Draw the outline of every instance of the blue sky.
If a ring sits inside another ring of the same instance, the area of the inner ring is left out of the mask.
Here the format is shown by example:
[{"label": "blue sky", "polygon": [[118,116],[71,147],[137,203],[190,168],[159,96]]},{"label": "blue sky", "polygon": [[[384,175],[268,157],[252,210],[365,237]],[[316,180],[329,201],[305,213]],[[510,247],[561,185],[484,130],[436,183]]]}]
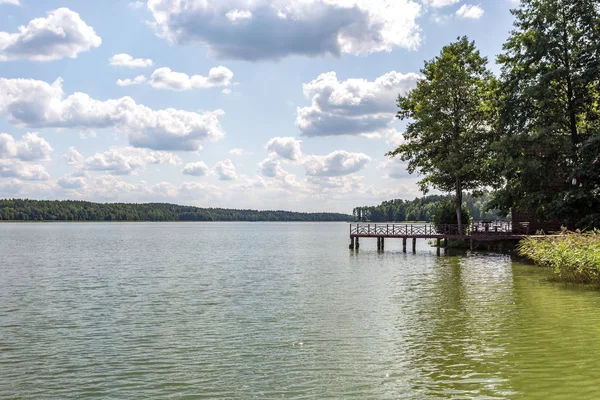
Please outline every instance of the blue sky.
[{"label": "blue sky", "polygon": [[266,0],[165,0],[131,1],[104,0],[0,0],[0,197],[140,202],[155,201],[203,206],[350,212],[354,206],[377,203],[394,198],[411,199],[421,194],[402,163],[388,160],[383,156],[400,141],[403,125],[394,119],[396,95],[414,88],[424,61],[433,58],[444,45],[463,35],[471,37],[490,61],[490,68],[497,73],[495,59],[512,26],[512,0]]}]

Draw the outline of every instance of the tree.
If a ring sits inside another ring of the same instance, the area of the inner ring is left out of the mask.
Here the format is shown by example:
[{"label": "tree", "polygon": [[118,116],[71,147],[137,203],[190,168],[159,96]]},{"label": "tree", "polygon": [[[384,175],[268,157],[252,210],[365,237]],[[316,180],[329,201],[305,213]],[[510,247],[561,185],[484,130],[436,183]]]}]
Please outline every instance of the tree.
[{"label": "tree", "polygon": [[496,175],[492,172],[489,154],[494,137],[494,109],[492,93],[497,83],[487,67],[487,59],[481,56],[474,43],[469,41],[467,37],[463,37],[443,48],[439,56],[428,62],[421,71],[424,76],[406,96],[399,95],[397,118],[410,121],[404,134],[405,143],[386,155],[391,157],[400,156],[403,161],[408,161],[408,169],[410,173],[417,172],[425,177],[418,182],[422,191],[426,193],[430,187],[449,192],[455,192],[455,206],[459,230],[462,231],[462,222],[461,209],[464,189],[476,191],[497,183]]},{"label": "tree", "polygon": [[566,218],[575,215],[572,210],[567,214],[563,212],[568,208],[559,206],[573,182],[572,176],[582,163],[582,144],[600,133],[600,8],[597,0],[522,0],[519,8],[512,11],[516,18],[515,27],[504,46],[504,53],[497,60],[502,66],[501,104],[500,123],[503,138],[498,145],[496,158],[501,161],[506,186],[498,192],[494,204],[506,211],[515,207],[540,218]]}]

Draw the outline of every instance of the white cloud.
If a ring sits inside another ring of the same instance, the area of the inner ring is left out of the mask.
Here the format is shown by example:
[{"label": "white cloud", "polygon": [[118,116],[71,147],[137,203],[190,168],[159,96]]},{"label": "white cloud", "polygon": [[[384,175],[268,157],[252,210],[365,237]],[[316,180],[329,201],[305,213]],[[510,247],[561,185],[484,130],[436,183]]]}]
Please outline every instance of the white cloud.
[{"label": "white cloud", "polygon": [[387,177],[393,179],[397,179],[414,178],[414,176],[409,173],[407,169],[408,165],[404,162],[399,159],[396,158],[392,159],[388,159],[381,163],[378,167],[378,169],[384,171]]},{"label": "white cloud", "polygon": [[462,0],[422,0],[423,4],[430,7],[436,8],[440,8],[456,4],[460,2]]},{"label": "white cloud", "polygon": [[205,88],[228,86],[230,85],[234,75],[232,71],[225,67],[221,66],[210,69],[207,77],[199,75],[188,76],[184,73],[175,72],[168,68],[160,68],[154,71],[149,82],[152,87],[159,89],[164,89],[180,91]]},{"label": "white cloud", "polygon": [[203,183],[193,182],[185,182],[179,187],[180,195],[186,197],[193,199],[204,198],[211,196],[218,197],[222,196],[219,190],[220,189],[215,186]]},{"label": "white cloud", "polygon": [[84,170],[108,172],[106,173],[121,175],[128,175],[136,173],[140,169],[144,168],[148,164],[168,164],[175,165],[180,163],[180,159],[171,153],[163,152],[152,152],[147,150],[130,147],[112,148],[107,151],[96,154],[86,159],[83,165]]},{"label": "white cloud", "polygon": [[54,150],[44,138],[39,137],[37,133],[27,133],[19,140],[14,139],[10,134],[0,133],[0,158],[16,158],[22,161],[29,161],[50,160],[50,153]]},{"label": "white cloud", "polygon": [[275,157],[271,157],[271,156],[259,163],[259,168],[262,175],[268,177],[273,178],[285,175],[285,171],[282,169],[280,161]]},{"label": "white cloud", "polygon": [[40,165],[27,164],[17,160],[8,160],[0,159],[0,177],[13,178],[17,178],[27,180],[46,181],[50,179],[50,175],[46,171],[44,167]]},{"label": "white cloud", "polygon": [[306,170],[306,174],[310,176],[314,176],[333,177],[347,175],[357,172],[365,167],[368,162],[372,159],[364,153],[350,153],[342,150],[338,150],[326,156],[307,156],[303,163]]},{"label": "white cloud", "polygon": [[124,79],[118,79],[117,81],[117,85],[120,86],[124,87],[125,86],[138,85],[142,84],[146,82],[146,78],[144,75],[140,75],[132,79],[128,79],[130,78]]},{"label": "white cloud", "polygon": [[183,170],[183,174],[193,176],[205,176],[209,174],[210,170],[210,168],[203,162],[198,162],[194,163],[190,163],[186,165],[185,166]]},{"label": "white cloud", "polygon": [[211,54],[217,57],[248,60],[279,59],[293,55],[315,56],[348,54],[361,55],[384,51],[390,51],[396,48],[415,49],[420,43],[419,27],[416,21],[421,11],[421,5],[413,0],[258,0],[251,1],[231,0],[210,1],[199,0],[148,0],[148,7],[154,18],[154,26],[160,36],[179,44],[201,44],[207,46]]},{"label": "white cloud", "polygon": [[252,17],[252,13],[250,11],[244,10],[239,10],[235,9],[237,10],[232,10],[226,13],[226,18],[233,22],[235,22],[239,20],[244,20],[249,19]]},{"label": "white cloud", "polygon": [[148,67],[153,65],[153,61],[151,59],[147,59],[135,58],[130,55],[126,53],[119,53],[121,54],[116,54],[112,56],[109,60],[110,65],[115,66],[134,68],[143,68]]},{"label": "white cloud", "polygon": [[160,150],[196,151],[202,148],[201,143],[205,141],[218,140],[224,136],[218,118],[224,114],[222,110],[200,113],[172,109],[156,110],[138,104],[130,97],[125,97],[103,101],[93,99],[87,94],[77,92],[65,98],[60,77],[52,85],[42,81],[25,79],[8,79],[0,78],[0,113],[13,123],[24,126],[44,128],[65,128],[89,130],[100,129],[116,129],[128,134],[130,143],[134,146]]},{"label": "white cloud", "polygon": [[484,12],[484,11],[480,6],[476,5],[470,5],[464,4],[456,11],[456,15],[463,18],[478,19],[483,16]]},{"label": "white cloud", "polygon": [[140,8],[144,7],[145,3],[142,1],[134,1],[136,2],[131,2],[129,3],[129,7],[136,9],[140,9]]},{"label": "white cloud", "polygon": [[230,95],[232,92],[232,90],[228,88],[226,88],[222,90],[222,93],[226,95]]},{"label": "white cloud", "polygon": [[315,80],[303,85],[304,94],[311,102],[311,106],[297,109],[297,116],[296,123],[304,136],[315,136],[354,135],[376,133],[391,127],[396,113],[396,102],[398,94],[405,94],[415,87],[420,76],[414,73],[402,74],[394,71],[381,76],[372,82],[364,79],[349,79],[345,81],[339,81],[335,72],[330,72],[319,75]]},{"label": "white cloud", "polygon": [[284,159],[292,161],[298,161],[302,156],[301,145],[301,141],[296,139],[292,137],[275,137],[270,140],[264,148],[269,152],[271,152]]},{"label": "white cloud", "polygon": [[214,172],[215,172],[219,180],[227,181],[234,180],[238,178],[235,167],[231,160],[227,159],[228,160],[221,161],[216,164],[214,168]]},{"label": "white cloud", "polygon": [[20,0],[0,0],[0,4],[3,4],[18,5],[16,6],[20,5]]},{"label": "white cloud", "polygon": [[78,152],[75,148],[75,147],[72,146],[68,149],[67,153],[65,153],[63,157],[68,165],[80,165],[84,160],[84,159],[83,155]]},{"label": "white cloud", "polygon": [[0,61],[6,61],[22,59],[41,61],[57,60],[66,57],[75,58],[81,53],[100,46],[102,41],[93,28],[89,26],[80,18],[79,14],[72,11],[67,8],[60,8],[48,13],[48,17],[32,19],[27,26],[20,26],[18,33],[0,32]]},{"label": "white cloud", "polygon": [[236,156],[241,156],[247,154],[247,153],[244,149],[240,148],[234,148],[229,151],[229,154]]},{"label": "white cloud", "polygon": [[64,189],[74,190],[75,189],[83,189],[86,185],[86,181],[84,177],[73,174],[69,174],[57,180],[57,184]]}]

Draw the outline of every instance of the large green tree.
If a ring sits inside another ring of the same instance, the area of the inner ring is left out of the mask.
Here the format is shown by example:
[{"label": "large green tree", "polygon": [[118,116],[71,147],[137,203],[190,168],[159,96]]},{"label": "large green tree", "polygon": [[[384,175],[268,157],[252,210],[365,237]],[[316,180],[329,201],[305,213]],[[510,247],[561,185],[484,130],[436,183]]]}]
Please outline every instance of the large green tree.
[{"label": "large green tree", "polygon": [[566,194],[573,191],[572,185],[580,186],[576,176],[582,162],[589,162],[589,145],[583,146],[600,133],[599,91],[600,87],[600,8],[598,0],[522,0],[520,7],[512,11],[516,19],[513,30],[504,46],[504,52],[497,60],[502,66],[502,84],[499,97],[501,102],[500,123],[503,138],[498,144],[496,157],[500,162],[506,181],[506,187],[498,192],[494,204],[506,211],[511,208],[536,215],[540,218],[563,218],[573,214],[573,208],[564,203],[573,197]]},{"label": "large green tree", "polygon": [[423,79],[419,80],[416,87],[406,95],[398,98],[398,119],[410,121],[404,134],[405,142],[387,155],[392,157],[400,156],[403,161],[408,161],[408,169],[410,173],[418,172],[423,178],[419,182],[422,191],[426,192],[432,187],[447,192],[454,192],[456,197],[456,208],[459,230],[462,230],[461,206],[464,190],[477,191],[496,182],[496,175],[490,171],[489,151],[494,138],[495,109],[492,94],[496,83],[493,76],[487,68],[487,59],[481,56],[474,43],[463,37],[444,47],[439,55],[432,60],[427,62],[422,70]]}]

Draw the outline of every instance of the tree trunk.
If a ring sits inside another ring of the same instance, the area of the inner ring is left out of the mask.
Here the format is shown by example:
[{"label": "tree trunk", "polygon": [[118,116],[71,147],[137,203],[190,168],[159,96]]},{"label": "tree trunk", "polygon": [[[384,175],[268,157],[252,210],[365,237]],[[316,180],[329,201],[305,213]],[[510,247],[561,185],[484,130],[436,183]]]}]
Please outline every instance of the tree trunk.
[{"label": "tree trunk", "polygon": [[456,177],[456,211],[457,215],[458,227],[459,234],[463,234],[462,225],[462,183],[459,177]]},{"label": "tree trunk", "polygon": [[571,63],[569,51],[569,46],[570,46],[566,23],[566,18],[563,10],[563,16],[565,25],[563,28],[563,53],[566,79],[567,83],[567,112],[569,119],[569,127],[572,143],[574,155],[574,161],[577,161],[577,152],[579,141],[576,112],[574,102],[573,78],[573,72],[571,67]]}]

